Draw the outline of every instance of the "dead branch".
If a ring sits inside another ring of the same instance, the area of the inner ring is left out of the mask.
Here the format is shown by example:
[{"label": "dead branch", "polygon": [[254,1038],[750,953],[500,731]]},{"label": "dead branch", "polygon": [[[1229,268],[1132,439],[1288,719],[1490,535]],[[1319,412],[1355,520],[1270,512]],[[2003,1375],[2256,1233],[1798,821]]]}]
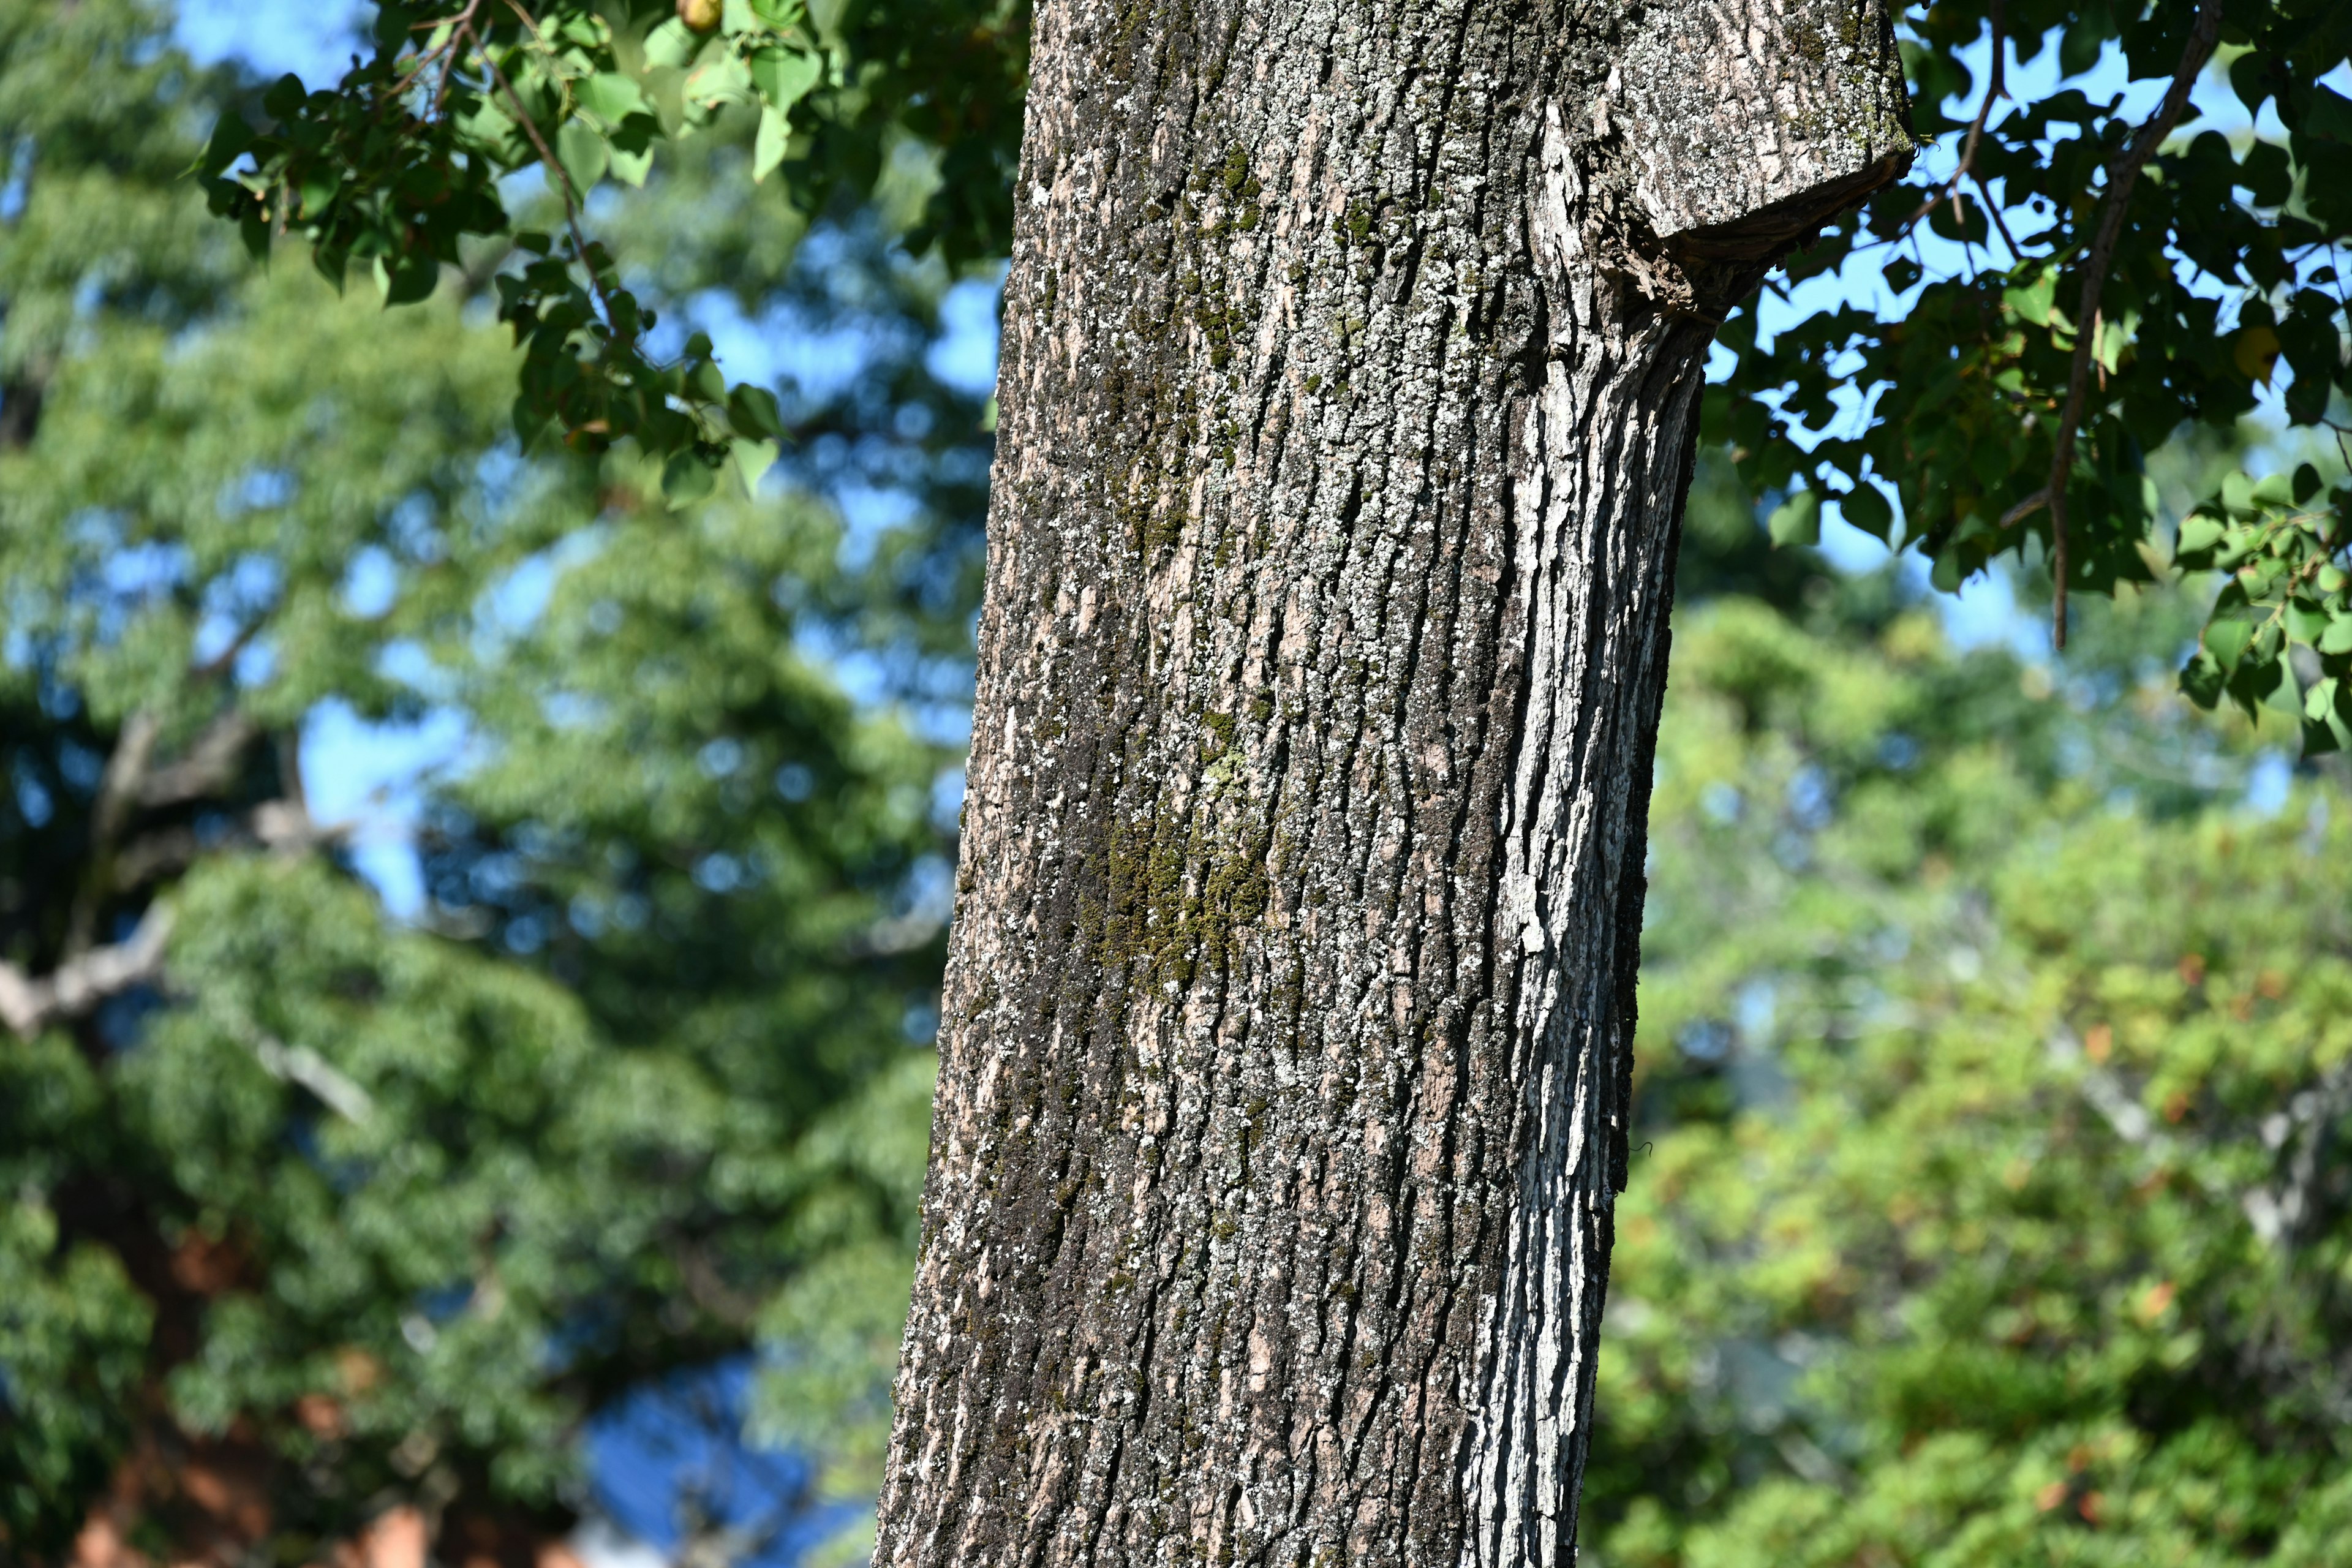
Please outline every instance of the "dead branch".
[{"label": "dead branch", "polygon": [[61,964],[46,978],[31,978],[15,965],[0,960],[0,1020],[20,1037],[29,1039],[54,1021],[84,1015],[112,995],[162,979],[165,945],[173,920],[167,906],[160,901],[151,905],[131,936],[121,942],[89,950]]}]

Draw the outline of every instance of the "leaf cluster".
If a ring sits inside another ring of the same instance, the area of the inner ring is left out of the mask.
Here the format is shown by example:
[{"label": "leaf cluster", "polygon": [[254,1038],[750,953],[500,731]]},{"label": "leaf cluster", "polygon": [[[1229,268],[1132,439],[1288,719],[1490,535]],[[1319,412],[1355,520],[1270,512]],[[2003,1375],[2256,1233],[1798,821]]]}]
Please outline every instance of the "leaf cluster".
[{"label": "leaf cluster", "polygon": [[[2352,18],[2318,0],[2234,0],[2220,5],[2214,65],[2201,68],[2192,47],[2203,8],[2189,5],[2058,5],[2033,0],[1941,0],[1907,16],[1902,38],[1920,138],[1948,150],[1836,224],[1766,285],[1767,304],[1728,322],[1720,339],[1737,361],[1706,405],[1709,433],[1732,447],[1753,492],[1788,498],[1782,531],[1802,538],[1824,504],[1866,532],[1927,556],[1936,586],[1952,590],[2004,554],[2053,559],[2058,498],[2066,518],[2065,587],[2104,593],[2203,559],[2168,561],[2147,458],[2186,422],[2223,432],[2257,409],[2268,387],[2288,424],[2338,431],[2352,370],[2344,294],[2352,206],[2352,102],[2323,79],[2352,52]],[[2181,129],[2160,138],[2132,178],[2151,87],[2170,83],[2187,62],[2224,79],[2253,129]],[[1810,309],[1832,276],[1885,285],[1882,308],[1856,300]],[[2009,84],[2054,50],[2058,83],[2022,100]],[[2093,72],[2147,86],[2095,100],[2083,82]],[[2191,696],[2210,703],[2219,688],[2207,671],[2186,682]],[[2111,255],[2096,243],[2111,215],[2117,227]]]},{"label": "leaf cluster", "polygon": [[[797,0],[727,0],[723,6],[557,0],[532,12],[518,0],[469,0],[454,13],[423,0],[385,0],[374,16],[372,51],[331,89],[310,89],[290,75],[262,95],[263,126],[225,114],[199,162],[215,213],[236,223],[257,258],[281,234],[299,234],[338,288],[353,264],[370,267],[388,305],[427,298],[446,268],[494,268],[499,315],[525,351],[513,425],[527,447],[549,431],[588,450],[626,441],[662,465],[664,494],[674,507],[701,500],[730,460],[748,487],[772,463],[784,431],[764,388],[729,384],[700,334],[666,349],[656,311],[620,273],[610,246],[592,237],[592,195],[604,179],[642,186],[662,149],[751,127],[752,183],[782,170],[787,198],[805,219],[877,193],[899,142],[919,137],[944,154],[912,243],[939,246],[951,264],[995,255],[1009,226],[1009,181],[1025,59],[1025,5],[836,3],[809,13]],[[513,226],[509,177],[535,168],[560,199],[565,221],[551,231]]]}]

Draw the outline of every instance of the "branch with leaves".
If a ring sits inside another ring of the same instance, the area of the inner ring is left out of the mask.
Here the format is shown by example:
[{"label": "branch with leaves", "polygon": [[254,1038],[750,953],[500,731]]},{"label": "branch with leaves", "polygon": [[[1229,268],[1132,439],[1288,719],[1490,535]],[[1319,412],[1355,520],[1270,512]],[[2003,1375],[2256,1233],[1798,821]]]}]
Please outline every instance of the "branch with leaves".
[{"label": "branch with leaves", "polygon": [[[2007,553],[2048,565],[2054,643],[2067,641],[2068,599],[2228,558],[2245,605],[2226,591],[2183,689],[2208,706],[2221,696],[2301,715],[2307,749],[2334,749],[2347,713],[2330,648],[2281,651],[2352,615],[2352,605],[2311,563],[2342,545],[2351,486],[2323,457],[2303,476],[2242,474],[2169,548],[2148,456],[2200,426],[2232,446],[2242,419],[2282,417],[2288,433],[2332,431],[2352,390],[2345,275],[2352,266],[2352,101],[2326,80],[2352,51],[2352,11],[2320,0],[2207,0],[2085,10],[2032,0],[1962,0],[1915,10],[1904,24],[1918,133],[1951,149],[1946,170],[1883,194],[1767,284],[1789,300],[1807,279],[1843,270],[1848,302],[1805,314],[1766,339],[1743,311],[1721,333],[1737,363],[1708,401],[1708,433],[1733,448],[1753,492],[1780,500],[1776,537],[1808,539],[1829,504],[1865,532],[1927,558],[1936,587],[1952,591]],[[2282,570],[2248,576],[2242,555],[2200,552],[2201,531],[2257,528],[2263,557]],[[2019,97],[2016,70],[2055,50],[2057,85]],[[1874,255],[1886,294],[1877,307],[1858,299],[1862,258]],[[1995,233],[2010,253],[2000,268],[1979,264]],[[2148,96],[2114,91],[2125,80],[2162,85],[2151,110]],[[2199,93],[2226,87],[2245,120]],[[2241,617],[2261,605],[2281,642]],[[2293,584],[2298,607],[2265,598]]]},{"label": "branch with leaves", "polygon": [[[798,0],[737,0],[719,24],[698,31],[681,15],[656,22],[638,5],[619,24],[586,5],[556,4],[540,16],[516,0],[471,0],[451,15],[417,16],[418,5],[394,3],[379,9],[374,58],[356,64],[334,90],[309,91],[290,74],[263,97],[268,129],[224,116],[201,162],[215,212],[236,222],[257,258],[288,233],[307,240],[319,268],[340,287],[353,263],[368,265],[388,305],[426,299],[468,243],[510,233],[522,264],[495,276],[499,314],[525,353],[514,424],[527,447],[546,434],[593,451],[627,439],[663,465],[662,488],[674,505],[701,500],[728,464],[751,489],[773,461],[784,432],[774,398],[764,387],[729,386],[701,333],[666,355],[650,346],[660,320],[619,279],[610,251],[589,236],[585,201],[607,175],[642,184],[661,142],[710,129],[736,109],[758,115],[757,179],[783,158],[790,114],[826,72],[825,54]],[[561,207],[562,237],[513,226],[502,179],[535,167]]]},{"label": "branch with leaves", "polygon": [[[2068,570],[2067,492],[2096,342],[2105,328],[2101,301],[2126,212],[2143,167],[2181,116],[2193,88],[2218,45],[2221,14],[2221,0],[2201,0],[2189,38],[2165,97],[2108,174],[2097,229],[2084,264],[2081,300],[2074,320],[2090,325],[2077,335],[2071,361],[2065,404],[2058,420],[2047,484],[2005,514],[2001,525],[2008,528],[2040,506],[2050,508],[2053,643],[2062,651],[2066,645]],[[1997,79],[2000,56],[1999,10],[1996,5],[1993,25]],[[1971,130],[1969,153],[1974,153],[1977,131]]]}]

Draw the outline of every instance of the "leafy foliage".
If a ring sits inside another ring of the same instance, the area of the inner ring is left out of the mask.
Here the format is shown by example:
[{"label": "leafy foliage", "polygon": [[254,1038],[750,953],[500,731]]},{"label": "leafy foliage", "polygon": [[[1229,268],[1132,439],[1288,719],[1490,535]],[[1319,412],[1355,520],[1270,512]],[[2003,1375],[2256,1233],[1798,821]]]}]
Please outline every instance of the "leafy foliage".
[{"label": "leafy foliage", "polygon": [[[987,453],[981,397],[929,373],[945,269],[908,259],[880,219],[806,224],[709,195],[740,175],[743,150],[712,137],[608,197],[636,289],[674,322],[784,318],[838,339],[857,374],[760,389],[795,441],[778,475],[675,513],[643,452],[520,447],[509,418],[520,354],[491,321],[491,271],[460,271],[395,315],[299,268],[254,268],[184,173],[244,82],[191,68],[140,0],[0,0],[0,1559],[53,1564],[90,1528],[161,1559],[312,1561],[394,1500],[428,1509],[445,1554],[527,1560],[584,1505],[576,1442],[584,1418],[630,1388],[758,1349],[774,1420],[854,1472],[872,1453],[889,1368],[870,1328],[910,1265],[950,836],[933,796],[959,736],[924,706],[963,680]],[[354,875],[347,825],[318,818],[303,735],[336,712],[459,731],[463,753],[424,794],[425,900],[404,922]],[[853,526],[826,496],[866,485],[902,500],[891,526]],[[55,90],[99,60],[87,94]]]},{"label": "leafy foliage", "polygon": [[[2290,681],[2289,705],[2311,710],[2307,745],[2321,752],[2343,743],[2342,654],[2314,640],[2352,614],[2341,571],[2352,480],[2278,479],[2253,500],[2251,477],[2213,508],[2259,524],[2261,546],[2213,553],[2200,522],[2168,563],[2146,458],[2187,422],[2226,432],[2272,389],[2288,424],[2341,432],[2352,373],[2344,292],[2352,205],[2352,102],[2322,79],[2352,54],[2352,16],[2322,0],[2072,6],[2031,0],[1940,0],[1907,17],[1904,41],[1918,134],[1951,148],[1839,222],[1765,286],[1769,310],[1743,311],[1721,334],[1738,363],[1707,405],[1710,435],[1732,446],[1751,488],[1837,505],[1848,522],[1929,558],[1937,587],[1953,589],[2005,552],[2052,560],[2065,528],[2062,586],[2107,593],[2174,566],[2240,572],[2182,688],[2209,708],[2224,691],[2251,705]],[[2199,81],[2210,59],[2251,122],[2245,130],[2151,123],[2149,88]],[[2056,83],[2022,100],[2010,83],[2055,50]],[[2083,78],[2100,69],[2144,87],[2097,101]],[[1847,281],[1846,300],[1809,310],[1832,274]],[[2302,677],[2290,668],[2285,647],[2299,639],[2315,657]],[[1875,273],[1888,303],[1874,310],[1854,295]],[[2247,607],[2267,606],[2273,630],[2256,635]],[[1985,48],[1981,70],[1962,56]]]},{"label": "leafy foliage", "polygon": [[1633,1183],[1621,1202],[1585,1516],[1591,1557],[1608,1564],[2340,1563],[2352,1502],[2345,1446],[2352,1247],[2352,1033],[2345,1028],[2347,797],[2340,773],[2316,779],[2268,818],[2237,808],[2252,740],[2206,729],[2168,700],[2161,659],[2197,612],[2176,595],[2144,593],[2091,617],[2063,688],[2003,653],[1955,654],[1916,608],[1857,624],[1825,605],[1809,627],[1732,598],[1684,619],[1652,813],[1656,861],[1644,937]]},{"label": "leafy foliage", "polygon": [[[387,303],[429,297],[445,266],[465,265],[468,241],[497,237],[517,264],[494,272],[499,313],[525,351],[513,424],[527,446],[550,426],[593,450],[626,438],[663,463],[663,491],[675,506],[701,500],[728,460],[754,486],[784,434],[772,395],[761,387],[727,384],[702,333],[666,355],[654,345],[660,315],[625,284],[611,247],[588,237],[583,216],[600,181],[643,185],[659,149],[692,136],[751,133],[754,184],[778,171],[803,222],[840,199],[871,196],[908,137],[920,138],[944,158],[912,245],[938,244],[950,263],[991,258],[1005,246],[1025,52],[1026,6],[1016,0],[896,0],[803,10],[801,0],[559,2],[534,14],[518,0],[470,0],[452,13],[434,0],[386,0],[373,18],[374,52],[330,89],[309,90],[290,74],[263,95],[264,131],[236,114],[222,117],[201,160],[215,212],[236,222],[257,258],[278,233],[300,233],[322,272],[339,286],[354,262],[370,266]],[[502,180],[535,166],[562,197],[562,231],[511,229]]]},{"label": "leafy foliage", "polygon": [[[2050,0],[1939,0],[1905,14],[1900,30],[1922,137],[1951,150],[1835,224],[1767,287],[1795,321],[1745,310],[1722,329],[1734,368],[1708,402],[1710,438],[1732,448],[1750,491],[1777,498],[1775,538],[1809,540],[1826,503],[1866,531],[1924,553],[1949,590],[2011,552],[2050,561],[2061,646],[2069,588],[2107,592],[2167,569],[2144,459],[2186,420],[2227,430],[2278,380],[2278,405],[2293,425],[2334,427],[2352,368],[2342,280],[2352,219],[2352,103],[2323,79],[2352,52],[2352,23],[2328,0],[2214,0],[2065,6]],[[567,233],[513,235],[526,258],[499,273],[501,310],[528,351],[515,419],[527,438],[551,425],[591,446],[629,437],[660,459],[675,503],[699,499],[730,453],[750,471],[768,461],[778,430],[765,405],[730,393],[699,337],[667,359],[646,347],[652,321],[580,218],[599,179],[643,180],[657,151],[709,133],[751,137],[754,182],[777,170],[794,212],[876,189],[895,153],[935,159],[939,175],[911,240],[958,264],[1005,250],[1028,12],[1017,0],[836,0],[803,12],[795,0],[636,0],[606,8],[584,0],[470,0],[457,12],[390,0],[378,8],[374,54],[330,90],[281,82],[264,102],[268,130],[226,120],[205,160],[215,202],[259,246],[273,229],[301,231],[330,276],[368,258],[390,299],[421,297],[469,236],[505,236],[504,177],[536,163],[566,195]],[[2315,640],[2352,621],[2344,579],[2347,488],[2261,500],[2263,567],[2218,606],[2212,640],[2181,682],[2196,702],[2280,700],[2308,714],[2311,749],[2341,745],[2352,703],[2345,652]],[[2252,129],[2198,128],[2187,98],[2209,66],[2225,74]],[[1853,296],[1822,309],[1808,281],[1874,270],[1890,303],[1877,310]],[[2054,52],[2058,80],[2029,100],[2011,95],[2011,55],[2020,74]],[[2168,92],[2090,96],[2084,77],[2113,68]],[[1989,43],[1981,84],[1962,54]]]}]

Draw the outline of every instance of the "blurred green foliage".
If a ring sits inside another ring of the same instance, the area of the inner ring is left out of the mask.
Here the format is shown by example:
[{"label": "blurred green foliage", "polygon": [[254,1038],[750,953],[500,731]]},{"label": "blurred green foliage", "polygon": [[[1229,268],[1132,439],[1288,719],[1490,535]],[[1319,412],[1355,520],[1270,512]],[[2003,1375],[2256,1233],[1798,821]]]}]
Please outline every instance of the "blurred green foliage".
[{"label": "blurred green foliage", "polygon": [[2154,590],[2101,608],[2055,673],[1996,648],[1961,652],[1892,582],[1864,578],[1800,591],[1781,612],[1738,596],[1686,609],[1679,626],[1653,809],[1653,869],[1643,944],[1633,1184],[1621,1201],[1584,1514],[1589,1559],[1607,1565],[2343,1563],[2352,1534],[2352,797],[2339,771],[2314,771],[2266,816],[2242,805],[2258,747],[2294,749],[2287,715],[2258,732],[2199,722],[2170,696],[2170,658],[2196,631],[2198,605]]},{"label": "blurred green foliage", "polygon": [[[644,457],[520,448],[509,418],[517,357],[488,297],[499,249],[465,255],[449,288],[398,316],[297,266],[255,268],[185,175],[214,119],[256,90],[226,70],[198,71],[167,45],[167,15],[140,0],[0,4],[0,1561],[53,1564],[93,1517],[149,1554],[304,1562],[394,1501],[425,1506],[445,1546],[520,1562],[577,1516],[583,1419],[628,1388],[766,1344],[766,1426],[813,1446],[850,1483],[877,1450],[914,1235],[952,834],[950,797],[988,457],[982,395],[930,374],[945,268],[908,259],[884,217],[788,212],[711,196],[740,175],[741,149],[700,143],[617,200],[615,260],[678,326],[733,321],[832,342],[835,363],[772,386],[795,443],[777,476],[677,515]],[[302,771],[304,729],[334,710],[463,737],[422,802],[425,906],[394,921],[353,871],[346,825],[313,818]],[[887,492],[898,510],[856,526],[834,498]]]}]

